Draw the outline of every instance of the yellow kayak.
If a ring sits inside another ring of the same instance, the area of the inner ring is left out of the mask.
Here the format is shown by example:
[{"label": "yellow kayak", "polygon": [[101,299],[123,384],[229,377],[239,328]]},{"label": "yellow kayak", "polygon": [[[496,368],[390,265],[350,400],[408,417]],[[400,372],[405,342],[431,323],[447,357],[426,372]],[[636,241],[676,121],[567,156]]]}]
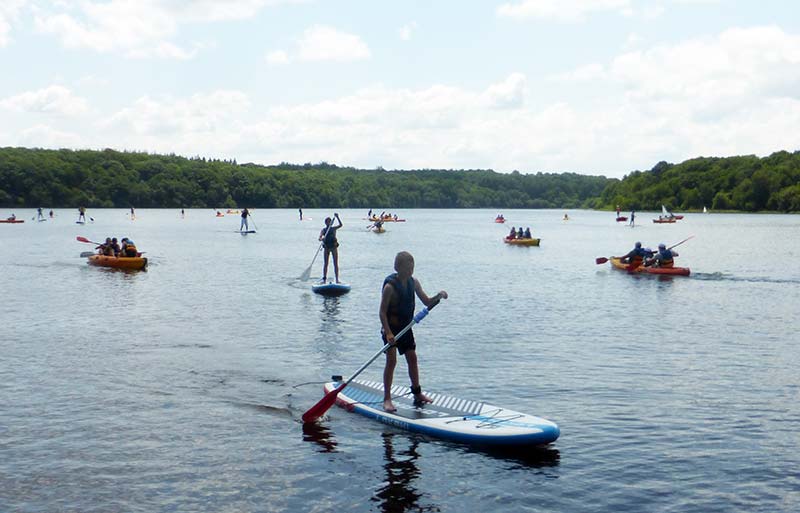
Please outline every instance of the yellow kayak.
[{"label": "yellow kayak", "polygon": [[508,244],[522,246],[540,246],[540,238],[521,238],[523,239],[516,238],[514,239],[504,238],[504,242]]}]

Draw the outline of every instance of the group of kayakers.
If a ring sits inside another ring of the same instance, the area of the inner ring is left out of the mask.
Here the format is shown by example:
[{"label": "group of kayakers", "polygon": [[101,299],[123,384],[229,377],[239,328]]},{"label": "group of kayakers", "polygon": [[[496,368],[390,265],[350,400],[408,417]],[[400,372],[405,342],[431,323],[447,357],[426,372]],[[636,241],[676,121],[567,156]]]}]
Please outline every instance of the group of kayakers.
[{"label": "group of kayakers", "polygon": [[96,247],[98,254],[106,256],[125,257],[135,257],[140,256],[135,244],[132,240],[126,237],[123,238],[118,242],[117,238],[106,237],[105,242]]},{"label": "group of kayakers", "polygon": [[387,220],[391,220],[398,221],[398,215],[389,213],[382,211],[379,215],[373,214],[373,210],[371,208],[367,214],[368,219],[375,220],[380,220],[382,221]]},{"label": "group of kayakers", "polygon": [[512,227],[510,233],[506,238],[509,240],[522,239],[531,239],[532,237],[531,232],[528,226],[523,232],[523,228],[521,226],[517,229],[516,227]]},{"label": "group of kayakers", "polygon": [[622,263],[628,264],[630,268],[635,268],[643,266],[650,267],[670,268],[674,267],[674,257],[679,256],[678,253],[671,248],[667,248],[664,243],[659,243],[657,252],[647,248],[643,248],[641,242],[636,241],[634,248],[625,255],[619,258]]}]

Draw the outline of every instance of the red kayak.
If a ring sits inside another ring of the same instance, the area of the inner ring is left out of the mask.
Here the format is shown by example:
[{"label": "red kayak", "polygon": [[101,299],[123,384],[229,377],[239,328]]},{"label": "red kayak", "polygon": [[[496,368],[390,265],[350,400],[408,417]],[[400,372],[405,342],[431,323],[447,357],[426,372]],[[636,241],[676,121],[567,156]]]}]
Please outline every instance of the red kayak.
[{"label": "red kayak", "polygon": [[617,222],[624,222],[628,220],[628,217],[624,216],[618,216],[616,219]]},{"label": "red kayak", "polygon": [[0,223],[7,223],[12,224],[23,223],[26,221],[19,219],[2,219],[1,221],[0,219]]}]

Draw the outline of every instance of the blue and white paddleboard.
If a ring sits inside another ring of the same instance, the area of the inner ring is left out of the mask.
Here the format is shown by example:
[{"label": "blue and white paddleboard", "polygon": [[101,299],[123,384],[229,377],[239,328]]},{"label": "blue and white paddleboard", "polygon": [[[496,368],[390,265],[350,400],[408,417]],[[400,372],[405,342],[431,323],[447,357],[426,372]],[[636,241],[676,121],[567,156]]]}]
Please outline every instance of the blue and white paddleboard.
[{"label": "blue and white paddleboard", "polygon": [[312,291],[318,294],[326,296],[340,296],[346,294],[351,290],[350,284],[329,282],[330,283],[317,283],[312,286]]},{"label": "blue and white paddleboard", "polygon": [[[560,435],[559,427],[553,421],[477,401],[456,398],[436,393],[424,392],[434,403],[418,407],[413,404],[413,397],[409,387],[392,386],[392,401],[398,411],[390,413],[383,410],[383,384],[378,382],[355,379],[337,395],[336,402],[338,406],[395,427],[461,443],[488,446],[503,446],[544,445],[555,441]],[[342,381],[325,383],[324,389],[326,394],[341,385]]]}]

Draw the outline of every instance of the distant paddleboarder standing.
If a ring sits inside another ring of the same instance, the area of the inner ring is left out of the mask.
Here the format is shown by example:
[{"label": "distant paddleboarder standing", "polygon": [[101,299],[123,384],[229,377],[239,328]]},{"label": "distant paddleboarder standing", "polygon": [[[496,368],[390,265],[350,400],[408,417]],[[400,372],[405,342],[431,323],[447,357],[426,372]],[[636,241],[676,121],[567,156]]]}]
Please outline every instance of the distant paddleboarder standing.
[{"label": "distant paddleboarder standing", "polygon": [[300,208],[298,209],[299,213],[299,218],[302,222],[303,218],[303,215],[302,208]]},{"label": "distant paddleboarder standing", "polygon": [[79,213],[78,222],[84,222],[84,224],[86,220],[85,217],[85,207],[80,206],[78,210],[79,210]]},{"label": "distant paddleboarder standing", "polygon": [[241,212],[241,220],[240,231],[249,231],[248,220],[249,219],[247,219],[250,214],[247,208],[244,208]]},{"label": "distant paddleboarder standing", "polygon": [[635,215],[635,211],[632,210],[630,216],[630,221],[629,225],[632,227],[636,224],[634,223]]},{"label": "distant paddleboarder standing", "polygon": [[135,212],[134,207],[130,207],[130,216],[131,220],[134,220],[135,218]]},{"label": "distant paddleboarder standing", "polygon": [[326,282],[329,262],[329,257],[333,255],[333,263],[336,283],[339,283],[338,248],[337,230],[343,226],[337,212],[334,216],[339,225],[333,226],[333,221],[329,216],[325,220],[325,226],[321,231],[318,239],[323,242],[324,250],[324,257],[323,274],[322,283]]},{"label": "distant paddleboarder standing", "polygon": [[45,216],[43,215],[43,211],[41,207],[40,206],[37,210],[37,220],[42,221],[40,220],[45,220]]}]

